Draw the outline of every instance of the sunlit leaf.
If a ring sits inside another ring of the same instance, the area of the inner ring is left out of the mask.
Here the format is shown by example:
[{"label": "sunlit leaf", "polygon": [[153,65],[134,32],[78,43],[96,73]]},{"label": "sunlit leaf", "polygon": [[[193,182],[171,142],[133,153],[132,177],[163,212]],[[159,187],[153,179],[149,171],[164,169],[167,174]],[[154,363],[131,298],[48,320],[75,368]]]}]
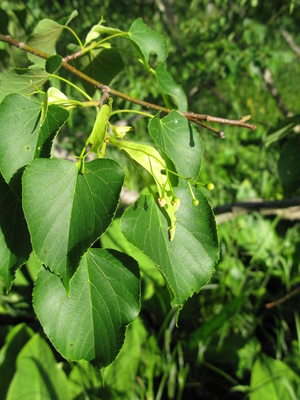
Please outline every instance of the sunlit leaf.
[{"label": "sunlit leaf", "polygon": [[84,253],[105,231],[113,219],[118,203],[124,176],[121,167],[115,161],[106,159],[98,159],[85,164],[81,171],[79,164],[70,161],[58,159],[36,159],[26,167],[23,177],[23,206],[31,237],[33,248],[39,259],[53,271],[61,276],[67,289],[69,281],[75,272]]},{"label": "sunlit leaf", "polygon": [[125,335],[126,326],[136,318],[139,312],[140,279],[137,263],[129,256],[112,250],[98,249],[91,249],[84,256],[70,284],[70,292],[68,297],[60,278],[46,269],[42,268],[36,281],[33,297],[34,308],[48,337],[59,352],[69,360],[76,360],[84,359],[93,363],[100,367],[106,366],[114,360],[123,344]]}]

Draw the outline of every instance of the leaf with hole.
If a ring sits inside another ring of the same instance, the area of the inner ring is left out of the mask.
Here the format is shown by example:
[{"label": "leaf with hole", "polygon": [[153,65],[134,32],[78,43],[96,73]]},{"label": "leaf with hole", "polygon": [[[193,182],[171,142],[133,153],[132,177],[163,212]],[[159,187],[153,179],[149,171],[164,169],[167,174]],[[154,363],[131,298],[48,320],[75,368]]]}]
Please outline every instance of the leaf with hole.
[{"label": "leaf with hole", "polygon": [[179,112],[172,110],[168,115],[161,119],[159,113],[149,122],[149,132],[154,140],[173,162],[179,174],[186,178],[192,178],[197,181],[201,166],[203,153],[203,146],[201,137],[198,133]]},{"label": "leaf with hole", "polygon": [[176,196],[181,200],[181,205],[176,214],[176,234],[173,241],[169,241],[169,224],[165,211],[158,206],[152,196],[141,196],[124,214],[121,220],[121,229],[126,239],[140,249],[153,261],[164,276],[170,289],[172,306],[177,306],[181,307],[188,298],[199,291],[211,278],[215,264],[219,256],[219,247],[215,219],[211,208],[207,200],[200,190],[195,189],[195,194],[200,204],[196,208],[192,203],[190,192],[187,187],[174,188]]}]

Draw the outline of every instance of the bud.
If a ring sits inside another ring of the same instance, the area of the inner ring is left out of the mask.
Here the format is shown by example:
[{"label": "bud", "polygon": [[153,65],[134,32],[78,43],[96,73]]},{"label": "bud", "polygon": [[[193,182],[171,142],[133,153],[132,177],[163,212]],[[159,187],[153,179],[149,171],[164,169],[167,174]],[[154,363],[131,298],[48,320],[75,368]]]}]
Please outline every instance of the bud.
[{"label": "bud", "polygon": [[193,205],[197,207],[199,204],[199,200],[195,198],[193,200]]},{"label": "bud", "polygon": [[175,196],[172,200],[172,205],[176,207],[176,208],[180,208],[179,207],[181,203],[180,199],[176,197]]},{"label": "bud", "polygon": [[210,182],[211,183],[207,183],[205,186],[207,189],[211,191],[214,190],[214,184]]},{"label": "bud", "polygon": [[163,208],[167,203],[167,202],[166,198],[162,197],[164,198],[158,198],[158,203],[161,208]]}]

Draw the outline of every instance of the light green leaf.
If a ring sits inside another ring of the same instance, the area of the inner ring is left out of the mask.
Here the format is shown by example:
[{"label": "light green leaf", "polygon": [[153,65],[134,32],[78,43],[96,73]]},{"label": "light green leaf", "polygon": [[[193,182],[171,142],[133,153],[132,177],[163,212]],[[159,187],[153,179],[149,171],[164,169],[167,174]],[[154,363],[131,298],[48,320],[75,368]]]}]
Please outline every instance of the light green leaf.
[{"label": "light green leaf", "polygon": [[140,278],[137,263],[129,256],[112,250],[98,249],[90,249],[84,256],[70,284],[70,292],[68,297],[62,282],[58,276],[45,269],[41,269],[36,282],[33,295],[34,308],[48,337],[59,352],[67,359],[76,361],[82,359],[92,362],[99,367],[106,366],[114,360],[123,344],[125,335],[126,326],[136,318],[139,312],[140,302]]},{"label": "light green leaf", "polygon": [[94,40],[98,39],[98,37],[104,34],[111,35],[121,34],[124,32],[118,29],[105,26],[100,23],[98,24],[93,26],[89,32],[86,37],[85,44],[85,45]]},{"label": "light green leaf", "polygon": [[[174,104],[180,111],[185,112],[187,111],[187,99],[184,91],[181,85],[175,83],[173,79],[170,74],[166,70],[164,64],[160,64],[155,71],[155,75],[158,85],[160,91],[163,95],[167,107],[174,108]],[[171,99],[168,99],[167,95],[171,97]],[[173,102],[173,104],[170,103]]]},{"label": "light green leaf", "polygon": [[192,178],[196,181],[200,171],[203,153],[203,147],[202,140],[198,133],[194,128],[190,126],[186,118],[173,109],[168,115],[161,119],[159,113],[149,122],[149,133],[155,141],[173,162],[179,174],[187,178]]},{"label": "light green leaf", "polygon": [[39,88],[50,78],[49,74],[45,71],[44,67],[34,65],[28,68],[20,69],[12,69],[7,71],[2,75],[0,89],[0,101],[6,96],[12,93],[29,94],[36,92],[37,88]]},{"label": "light green leaf", "polygon": [[173,240],[175,229],[175,223],[176,219],[175,214],[178,208],[173,205],[173,194],[171,186],[167,179],[166,170],[166,163],[154,147],[126,141],[117,141],[111,138],[112,143],[116,145],[119,150],[122,150],[129,154],[132,159],[138,163],[151,174],[156,184],[158,191],[158,199],[156,200],[164,199],[165,201],[164,211],[168,214],[170,220],[169,235],[170,240]]},{"label": "light green leaf", "polygon": [[257,359],[253,366],[251,375],[250,394],[250,400],[262,400],[260,399],[269,400],[296,400],[300,398],[300,377],[286,364],[280,360],[276,360],[263,354]]},{"label": "light green leaf", "polygon": [[24,167],[36,157],[49,157],[51,151],[53,139],[67,119],[69,115],[68,111],[55,106],[49,106],[42,128],[40,128],[40,121],[42,104],[20,94],[11,94],[6,97],[0,105],[0,171],[6,181],[17,194],[20,194],[21,177]]},{"label": "light green leaf", "polygon": [[130,28],[128,32],[128,37],[137,45],[141,52],[145,61],[148,65],[150,51],[151,52],[156,52],[159,62],[164,62],[167,57],[167,44],[165,38],[161,35],[153,31],[143,22],[141,18],[134,21]]},{"label": "light green leaf", "polygon": [[36,333],[26,344],[21,351],[17,359],[17,369],[8,391],[7,400],[15,400],[19,399],[26,400],[71,400],[67,377],[62,369],[58,365],[50,348],[44,340]]},{"label": "light green leaf", "polygon": [[[38,24],[34,30],[33,34],[29,38],[28,45],[34,48],[42,51],[50,55],[54,55],[56,51],[56,43],[64,28],[64,26],[57,22],[49,19],[42,19]],[[41,58],[32,54],[28,53],[28,59],[37,65],[44,66],[45,62],[44,59]]]},{"label": "light green leaf", "polygon": [[67,289],[69,281],[75,272],[84,253],[105,231],[111,223],[118,205],[120,193],[124,177],[123,170],[115,161],[106,159],[98,159],[85,164],[81,172],[79,164],[59,159],[36,159],[26,167],[23,177],[23,206],[31,237],[33,248],[38,258],[53,271],[61,276]]},{"label": "light green leaf", "polygon": [[173,241],[169,241],[169,225],[165,210],[160,208],[151,196],[141,196],[124,214],[121,220],[121,229],[126,239],[145,253],[157,266],[164,276],[170,289],[172,306],[182,306],[185,300],[201,289],[211,278],[215,264],[219,256],[219,247],[215,219],[211,208],[207,200],[200,190],[195,189],[196,196],[199,201],[199,207],[193,206],[189,189],[185,187],[175,188],[175,194],[181,201],[181,205],[176,214],[176,234]]},{"label": "light green leaf", "polygon": [[31,252],[31,246],[29,233],[22,209],[22,202],[12,191],[9,186],[4,180],[0,173],[0,257],[0,275],[6,284],[7,292],[10,290],[15,274],[16,269],[27,261]]},{"label": "light green leaf", "polygon": [[11,329],[7,336],[6,335],[5,343],[1,349],[0,354],[0,377],[1,375],[0,384],[0,400],[5,400],[8,388],[11,381],[15,373],[16,369],[16,360],[19,353],[22,348],[33,335],[34,333],[25,323],[21,323]]}]

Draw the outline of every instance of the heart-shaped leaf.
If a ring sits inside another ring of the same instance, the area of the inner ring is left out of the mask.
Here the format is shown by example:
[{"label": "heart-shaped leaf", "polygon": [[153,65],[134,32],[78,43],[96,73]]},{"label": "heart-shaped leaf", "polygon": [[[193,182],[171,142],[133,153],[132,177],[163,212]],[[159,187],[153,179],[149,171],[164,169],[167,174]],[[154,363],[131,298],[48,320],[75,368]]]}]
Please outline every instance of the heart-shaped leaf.
[{"label": "heart-shaped leaf", "polygon": [[68,111],[53,105],[48,107],[47,113],[42,127],[40,129],[40,121],[42,104],[20,94],[10,94],[2,102],[0,106],[0,170],[5,180],[17,194],[20,194],[21,181],[21,177],[24,167],[35,158],[40,156],[49,157],[51,152],[52,144],[54,138],[67,119],[69,115]]},{"label": "heart-shaped leaf", "polygon": [[62,282],[58,276],[43,268],[39,271],[33,294],[33,305],[39,319],[48,337],[59,352],[67,359],[77,361],[81,359],[94,362],[99,367],[106,366],[114,360],[123,344],[126,326],[136,318],[139,312],[140,304],[140,279],[138,267],[136,261],[127,255],[113,250],[97,249],[90,249],[83,257],[77,270],[70,284],[70,292],[68,297]]},{"label": "heart-shaped leaf", "polygon": [[167,56],[167,44],[165,38],[161,35],[153,31],[143,22],[141,18],[134,21],[130,28],[128,32],[128,37],[137,45],[141,52],[145,60],[146,64],[148,64],[149,56],[150,52],[156,52],[159,62],[164,62]]},{"label": "heart-shaped leaf", "polygon": [[200,171],[203,153],[203,147],[202,140],[198,133],[194,128],[190,126],[186,118],[182,116],[179,112],[173,110],[165,117],[160,120],[160,114],[158,114],[149,122],[149,133],[155,141],[173,162],[179,174],[187,178],[192,178],[196,181]]},{"label": "heart-shaped leaf", "polygon": [[124,177],[123,170],[115,161],[106,159],[97,159],[84,165],[81,173],[80,164],[69,161],[57,159],[36,159],[26,167],[23,177],[23,206],[31,237],[33,248],[39,259],[53,271],[61,276],[66,287],[77,268],[81,257],[84,253],[105,231],[111,223],[118,204]]},{"label": "heart-shaped leaf", "polygon": [[210,279],[219,256],[219,247],[215,219],[211,208],[207,200],[200,190],[195,189],[195,194],[199,202],[199,207],[194,207],[188,187],[180,187],[175,189],[175,194],[181,201],[181,205],[176,214],[176,233],[173,241],[169,241],[169,222],[163,209],[158,206],[152,196],[142,196],[126,211],[121,220],[121,229],[126,239],[145,253],[157,266],[164,276],[171,290],[173,306],[182,306],[185,300],[203,287]]},{"label": "heart-shaped leaf", "polygon": [[0,173],[0,257],[0,275],[6,283],[7,288],[7,292],[10,290],[15,274],[16,269],[27,261],[32,250],[31,246],[29,233],[22,209],[22,202],[12,191]]}]

